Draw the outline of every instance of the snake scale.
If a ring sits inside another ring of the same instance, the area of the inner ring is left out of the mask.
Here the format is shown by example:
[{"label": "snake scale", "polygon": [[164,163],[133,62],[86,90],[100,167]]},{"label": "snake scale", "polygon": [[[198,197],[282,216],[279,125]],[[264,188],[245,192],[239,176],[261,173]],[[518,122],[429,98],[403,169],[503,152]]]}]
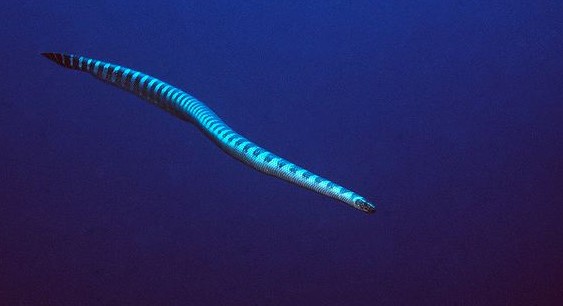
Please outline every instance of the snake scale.
[{"label": "snake scale", "polygon": [[226,153],[247,165],[259,171],[343,202],[366,213],[375,213],[375,206],[360,195],[294,164],[286,159],[282,158],[255,144],[232,129],[205,104],[187,93],[167,83],[143,73],[129,68],[85,57],[68,54],[56,53],[41,53],[47,58],[64,67],[89,73],[95,77],[116,86],[131,92],[165,110],[179,118],[193,124]]}]

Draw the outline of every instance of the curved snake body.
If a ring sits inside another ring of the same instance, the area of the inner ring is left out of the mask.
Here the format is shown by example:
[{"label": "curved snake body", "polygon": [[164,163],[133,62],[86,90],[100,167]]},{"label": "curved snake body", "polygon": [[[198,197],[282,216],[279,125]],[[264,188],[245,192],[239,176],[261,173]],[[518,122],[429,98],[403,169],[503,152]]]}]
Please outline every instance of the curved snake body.
[{"label": "curved snake body", "polygon": [[180,118],[197,126],[204,134],[229,155],[261,172],[273,176],[338,200],[367,213],[375,212],[375,206],[360,195],[296,165],[260,147],[239,134],[232,129],[206,105],[189,94],[167,83],[143,73],[132,69],[85,57],[58,53],[41,53],[47,58],[64,67],[89,73],[97,78],[131,92]]}]

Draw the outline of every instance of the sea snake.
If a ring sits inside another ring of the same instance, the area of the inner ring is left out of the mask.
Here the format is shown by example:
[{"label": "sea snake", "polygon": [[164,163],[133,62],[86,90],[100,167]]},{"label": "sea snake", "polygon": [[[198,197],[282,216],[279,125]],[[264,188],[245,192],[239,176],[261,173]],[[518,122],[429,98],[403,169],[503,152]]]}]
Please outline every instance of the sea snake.
[{"label": "sea snake", "polygon": [[274,154],[250,141],[233,130],[217,115],[206,105],[189,94],[167,83],[143,73],[129,68],[81,56],[57,53],[41,53],[47,58],[64,67],[89,73],[95,77],[116,86],[131,92],[178,117],[195,125],[205,135],[230,156],[259,171],[316,192],[341,201],[355,208],[367,213],[375,213],[375,206],[360,195],[296,165],[281,157]]}]

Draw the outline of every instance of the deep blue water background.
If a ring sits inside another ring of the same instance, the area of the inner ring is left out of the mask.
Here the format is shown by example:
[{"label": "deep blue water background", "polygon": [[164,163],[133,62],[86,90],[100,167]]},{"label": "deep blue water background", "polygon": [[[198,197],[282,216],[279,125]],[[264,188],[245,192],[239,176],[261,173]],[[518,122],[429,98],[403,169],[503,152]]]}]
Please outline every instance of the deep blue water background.
[{"label": "deep blue water background", "polygon": [[[563,121],[563,1],[217,1],[9,1],[0,3],[1,47],[0,172],[0,304],[187,304],[296,305],[453,304],[554,304],[563,297]],[[237,130],[264,147],[378,202],[378,212],[370,217],[341,203],[255,172],[224,154],[195,129],[131,95],[78,72],[63,69],[38,55],[46,51],[75,53],[138,69],[183,88],[205,102]]]}]

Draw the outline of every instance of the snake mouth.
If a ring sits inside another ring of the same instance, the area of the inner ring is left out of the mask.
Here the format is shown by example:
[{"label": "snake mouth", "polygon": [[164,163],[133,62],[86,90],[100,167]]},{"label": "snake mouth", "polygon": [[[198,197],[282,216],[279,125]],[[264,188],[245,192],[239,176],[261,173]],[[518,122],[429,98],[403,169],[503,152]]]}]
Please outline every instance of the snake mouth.
[{"label": "snake mouth", "polygon": [[358,199],[354,202],[354,206],[360,210],[361,210],[369,214],[371,214],[375,213],[376,209],[375,210],[375,205],[371,203],[364,199]]}]

